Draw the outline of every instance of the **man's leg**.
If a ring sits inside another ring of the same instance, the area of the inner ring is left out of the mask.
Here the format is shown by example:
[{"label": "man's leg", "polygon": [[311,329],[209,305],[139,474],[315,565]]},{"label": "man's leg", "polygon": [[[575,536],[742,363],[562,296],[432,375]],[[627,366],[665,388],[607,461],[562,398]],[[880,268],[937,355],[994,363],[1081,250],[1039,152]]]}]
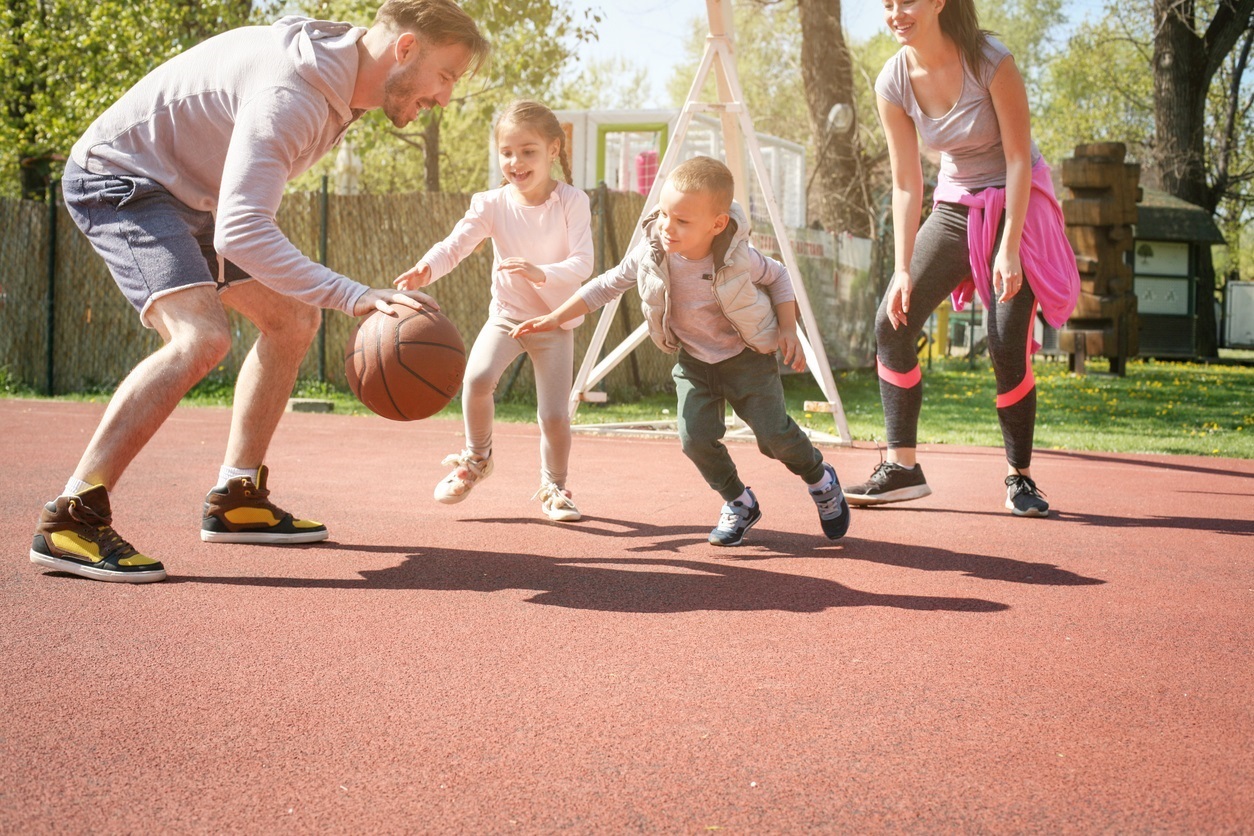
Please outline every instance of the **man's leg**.
[{"label": "man's leg", "polygon": [[165,580],[166,574],[163,563],[140,553],[114,531],[108,493],[129,464],[167,418],[184,394],[226,355],[230,342],[226,318],[213,287],[199,285],[161,296],[150,304],[147,318],[165,341],[165,345],[136,366],[117,389],[74,474],[85,486],[57,498],[43,507],[30,551],[30,561],[41,566],[99,580],[136,583]]},{"label": "man's leg", "polygon": [[264,458],[295,382],[302,361],[317,332],[320,320],[318,309],[281,294],[256,281],[242,281],[223,290],[222,301],[252,321],[261,332],[241,366],[236,385],[231,429],[219,483],[206,495],[200,538],[208,542],[264,544],[292,544],[316,542],[327,539],[328,529],[319,522],[297,518],[270,502]]},{"label": "man's leg", "polygon": [[241,366],[236,383],[231,429],[224,461],[228,465],[239,468],[256,469],[263,463],[267,449],[293,389],[301,363],[317,333],[321,318],[317,308],[277,292],[255,280],[230,285],[222,294],[222,302],[242,314],[258,327],[260,334]]},{"label": "man's leg", "polygon": [[197,286],[163,296],[152,302],[148,312],[149,321],[165,341],[163,346],[136,366],[118,387],[74,473],[76,478],[90,485],[103,485],[111,491],[126,468],[169,416],[183,396],[225,357],[230,348],[230,335],[226,315],[213,287]]}]

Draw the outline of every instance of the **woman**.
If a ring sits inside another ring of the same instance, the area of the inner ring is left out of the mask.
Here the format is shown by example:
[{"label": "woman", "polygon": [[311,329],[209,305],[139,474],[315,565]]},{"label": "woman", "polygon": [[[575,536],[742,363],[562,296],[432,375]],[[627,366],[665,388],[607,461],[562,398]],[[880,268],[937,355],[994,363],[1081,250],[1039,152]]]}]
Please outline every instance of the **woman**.
[{"label": "woman", "polygon": [[[1037,402],[1031,365],[1033,323],[1038,303],[1051,324],[1059,328],[1069,315],[1079,292],[1079,277],[1050,180],[1049,168],[1032,140],[1025,86],[1006,46],[979,27],[973,0],[886,0],[885,21],[902,47],[886,64],[876,82],[879,113],[886,134],[893,177],[894,274],[876,317],[877,365],[886,420],[888,453],[867,482],[846,489],[849,504],[872,505],[924,497],[932,492],[916,459],[917,422],[923,394],[915,343],[932,311],[951,293],[959,311],[976,291],[985,307],[989,351],[997,381],[997,409],[1007,455],[1006,507],[1018,516],[1046,517],[1050,509],[1029,472]],[[919,140],[940,154],[940,169],[932,213],[920,224],[924,188]]]}]

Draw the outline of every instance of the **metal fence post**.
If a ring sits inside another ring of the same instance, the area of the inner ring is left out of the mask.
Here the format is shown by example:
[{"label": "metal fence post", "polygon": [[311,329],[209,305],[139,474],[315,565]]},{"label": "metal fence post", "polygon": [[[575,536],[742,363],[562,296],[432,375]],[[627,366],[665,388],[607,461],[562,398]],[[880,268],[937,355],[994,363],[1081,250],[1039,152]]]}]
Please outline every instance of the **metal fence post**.
[{"label": "metal fence post", "polygon": [[46,381],[45,386],[46,394],[50,396],[54,395],[55,368],[54,364],[55,350],[55,300],[57,259],[56,255],[57,243],[57,190],[60,180],[50,179],[47,189],[48,219],[48,240],[46,264],[47,270]]},{"label": "metal fence post", "polygon": [[[319,261],[323,266],[327,266],[328,252],[328,220],[329,198],[329,177],[325,173],[321,179],[320,202],[320,220]],[[320,309],[320,323],[318,335],[318,368],[319,380],[324,383],[327,381],[326,368],[326,309]]]}]

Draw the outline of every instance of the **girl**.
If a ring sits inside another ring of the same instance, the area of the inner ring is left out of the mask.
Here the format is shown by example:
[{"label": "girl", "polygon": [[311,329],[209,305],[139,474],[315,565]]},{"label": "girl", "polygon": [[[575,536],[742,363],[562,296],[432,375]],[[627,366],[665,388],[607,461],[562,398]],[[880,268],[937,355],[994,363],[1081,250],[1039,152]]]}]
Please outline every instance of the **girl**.
[{"label": "girl", "polygon": [[[885,22],[902,47],[886,64],[876,82],[879,113],[886,134],[892,171],[895,272],[876,317],[877,363],[887,427],[888,458],[878,466],[868,482],[846,489],[849,504],[868,505],[918,498],[931,493],[916,458],[916,431],[923,390],[914,342],[932,312],[949,293],[958,311],[977,291],[986,309],[988,344],[997,382],[997,408],[1007,456],[1006,507],[1018,516],[1048,516],[1049,508],[1030,474],[1037,397],[1031,365],[1033,321],[1038,303],[1051,326],[1062,326],[1078,298],[1079,278],[1046,164],[1032,140],[1025,87],[1009,51],[990,33],[979,28],[974,0],[884,0]],[[920,226],[923,186],[918,139],[941,155],[933,213]]]},{"label": "girl", "polygon": [[[465,500],[473,486],[492,474],[493,393],[502,374],[523,350],[530,356],[534,369],[541,436],[541,479],[538,494],[545,515],[556,521],[578,521],[581,516],[566,485],[571,440],[568,401],[573,384],[574,341],[572,330],[582,319],[575,319],[558,330],[514,340],[509,333],[521,321],[549,313],[573,294],[593,270],[590,201],[584,192],[573,187],[565,133],[553,112],[542,104],[526,100],[512,103],[499,118],[495,130],[498,160],[505,179],[499,188],[474,195],[469,210],[445,240],[431,248],[415,266],[394,281],[396,287],[407,290],[422,288],[449,272],[487,237],[493,241],[493,261],[489,315],[468,356],[462,396],[467,448],[442,461],[453,469],[434,489],[435,500],[449,504]],[[566,182],[555,181],[551,173],[554,162],[559,160]]]}]

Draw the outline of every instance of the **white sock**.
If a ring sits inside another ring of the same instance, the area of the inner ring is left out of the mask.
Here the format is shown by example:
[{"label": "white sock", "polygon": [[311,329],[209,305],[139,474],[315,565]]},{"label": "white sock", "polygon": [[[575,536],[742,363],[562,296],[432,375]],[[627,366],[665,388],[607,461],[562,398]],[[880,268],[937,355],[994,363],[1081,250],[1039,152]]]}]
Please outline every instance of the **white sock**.
[{"label": "white sock", "polygon": [[827,490],[832,484],[832,473],[824,466],[822,478],[816,483],[807,483],[811,490],[819,492]]},{"label": "white sock", "polygon": [[258,468],[239,468],[223,465],[220,469],[217,485],[214,487],[220,489],[225,489],[229,480],[233,478],[242,477],[247,477],[256,482],[259,470]]},{"label": "white sock", "polygon": [[906,470],[911,471],[915,469],[915,465],[906,466],[897,461],[897,466],[901,468]]},{"label": "white sock", "polygon": [[73,496],[78,494],[93,487],[94,486],[77,478],[72,476],[67,482],[62,496]]},{"label": "white sock", "polygon": [[746,487],[740,496],[732,501],[733,503],[740,502],[744,507],[748,507],[750,508],[756,505],[756,499],[750,491],[750,489]]}]

